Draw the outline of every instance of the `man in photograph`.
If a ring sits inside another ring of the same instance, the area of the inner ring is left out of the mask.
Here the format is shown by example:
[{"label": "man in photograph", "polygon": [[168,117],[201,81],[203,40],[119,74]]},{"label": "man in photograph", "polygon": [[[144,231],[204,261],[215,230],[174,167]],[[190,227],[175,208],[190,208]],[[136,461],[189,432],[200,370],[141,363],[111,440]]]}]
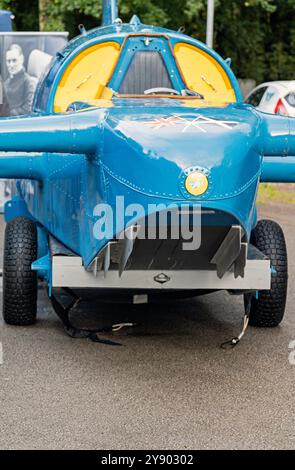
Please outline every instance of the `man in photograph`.
[{"label": "man in photograph", "polygon": [[30,76],[25,70],[24,65],[24,57],[22,49],[18,44],[12,44],[6,52],[6,63],[9,77],[5,82],[5,89],[10,110],[10,116],[16,116],[30,114],[32,110],[32,105],[37,82],[35,78]]},{"label": "man in photograph", "polygon": [[4,87],[4,83],[1,74],[0,76],[0,115],[1,117],[5,117],[10,116],[10,111],[6,94]]}]

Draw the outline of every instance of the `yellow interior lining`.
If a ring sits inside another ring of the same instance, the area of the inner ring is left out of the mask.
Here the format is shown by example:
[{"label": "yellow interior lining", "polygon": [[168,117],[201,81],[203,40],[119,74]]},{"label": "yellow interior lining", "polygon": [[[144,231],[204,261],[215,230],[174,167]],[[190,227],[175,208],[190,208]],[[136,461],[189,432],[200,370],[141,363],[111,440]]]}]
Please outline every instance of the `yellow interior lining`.
[{"label": "yellow interior lining", "polygon": [[231,84],[229,77],[223,68],[211,55],[192,45],[184,43],[176,43],[174,50],[175,56],[181,71],[189,89],[202,94],[207,101],[224,102],[236,102],[236,96]]},{"label": "yellow interior lining", "polygon": [[86,49],[73,59],[65,71],[57,88],[54,101],[54,112],[65,112],[70,104],[76,101],[83,101],[87,102],[101,98],[108,100],[112,98],[112,92],[106,86],[112,74],[117,62],[120,52],[120,45],[116,42],[104,42],[106,43],[97,44]]}]

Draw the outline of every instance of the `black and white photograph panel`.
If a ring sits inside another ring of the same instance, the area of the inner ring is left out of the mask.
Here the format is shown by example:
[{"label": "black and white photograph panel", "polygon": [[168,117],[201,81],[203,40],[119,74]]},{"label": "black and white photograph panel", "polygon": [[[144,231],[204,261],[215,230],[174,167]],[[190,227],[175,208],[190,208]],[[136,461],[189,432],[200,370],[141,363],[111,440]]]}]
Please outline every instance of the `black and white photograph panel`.
[{"label": "black and white photograph panel", "polygon": [[41,77],[50,64],[54,55],[66,45],[67,41],[67,33],[46,33],[42,34],[34,33],[9,33],[0,34],[0,51],[3,104],[6,103],[0,111],[2,116],[20,116],[30,114],[32,110],[35,91]]}]

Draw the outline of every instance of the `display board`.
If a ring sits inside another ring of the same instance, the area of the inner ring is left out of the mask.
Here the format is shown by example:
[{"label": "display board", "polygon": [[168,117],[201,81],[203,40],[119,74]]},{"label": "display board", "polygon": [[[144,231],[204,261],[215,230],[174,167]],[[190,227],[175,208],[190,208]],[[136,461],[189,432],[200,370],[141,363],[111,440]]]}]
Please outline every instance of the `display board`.
[{"label": "display board", "polygon": [[[68,41],[68,32],[62,32],[40,33],[38,32],[6,32],[0,34],[0,117],[12,117],[31,114],[35,92],[39,81],[47,69],[56,53],[64,48]],[[3,207],[7,199],[11,198],[11,193],[13,185],[11,182],[0,180],[0,212],[3,212]]]}]

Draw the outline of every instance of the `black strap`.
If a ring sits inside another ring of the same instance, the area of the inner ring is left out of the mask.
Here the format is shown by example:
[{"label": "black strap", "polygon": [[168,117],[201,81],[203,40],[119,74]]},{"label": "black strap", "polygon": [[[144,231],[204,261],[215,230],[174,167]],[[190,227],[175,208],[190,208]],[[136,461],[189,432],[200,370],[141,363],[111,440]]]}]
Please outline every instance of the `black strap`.
[{"label": "black strap", "polygon": [[251,308],[251,305],[253,297],[253,293],[251,292],[245,294],[245,310],[243,326],[241,333],[236,337],[231,340],[222,343],[220,347],[223,349],[233,349],[241,340],[245,334],[246,331],[248,327]]},{"label": "black strap", "polygon": [[67,307],[64,307],[57,299],[53,293],[50,298],[54,310],[62,322],[64,327],[64,331],[72,338],[88,338],[94,342],[115,346],[122,346],[122,344],[108,339],[100,338],[97,333],[106,333],[112,331],[112,327],[108,327],[100,329],[94,330],[81,329],[74,327],[70,321],[69,316],[71,310],[78,305],[81,300],[70,288],[62,289],[67,293],[72,296],[73,300],[69,304]]}]

